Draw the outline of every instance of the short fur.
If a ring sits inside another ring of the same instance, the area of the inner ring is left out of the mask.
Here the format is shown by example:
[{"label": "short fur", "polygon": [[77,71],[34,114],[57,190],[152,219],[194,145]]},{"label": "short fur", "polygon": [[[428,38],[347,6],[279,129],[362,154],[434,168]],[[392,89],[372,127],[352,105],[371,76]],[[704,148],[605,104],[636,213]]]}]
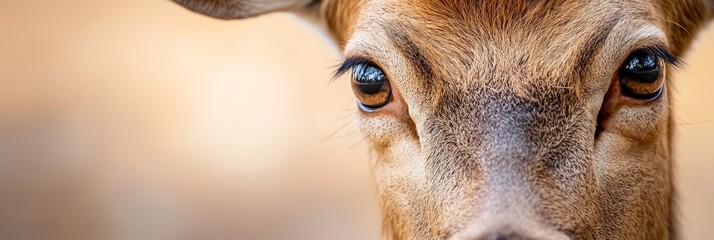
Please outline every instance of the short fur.
[{"label": "short fur", "polygon": [[313,12],[347,57],[368,60],[379,66],[389,78],[395,93],[392,103],[379,111],[359,113],[357,122],[371,149],[382,210],[384,239],[605,239],[671,239],[677,237],[671,152],[672,121],[669,93],[654,101],[639,101],[619,95],[618,69],[628,55],[636,49],[656,49],[672,63],[686,51],[698,29],[713,17],[714,2],[702,0],[596,1],[558,0],[537,1],[531,0],[490,1],[482,0],[328,0],[317,2],[294,0],[175,0],[190,9],[219,18],[242,18],[279,10],[320,9]]}]

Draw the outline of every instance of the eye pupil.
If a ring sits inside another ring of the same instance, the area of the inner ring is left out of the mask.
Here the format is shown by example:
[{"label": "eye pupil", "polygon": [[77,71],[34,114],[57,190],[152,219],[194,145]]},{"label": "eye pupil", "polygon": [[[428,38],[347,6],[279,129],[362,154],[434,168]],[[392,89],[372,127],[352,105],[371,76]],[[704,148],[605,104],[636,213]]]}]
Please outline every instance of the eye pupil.
[{"label": "eye pupil", "polygon": [[657,98],[661,93],[664,81],[661,76],[660,59],[647,51],[639,50],[630,55],[625,62],[620,73],[620,77],[623,94],[638,99],[649,100]]},{"label": "eye pupil", "polygon": [[385,75],[382,70],[372,64],[366,63],[354,65],[352,69],[353,81],[352,79],[353,90],[359,102],[361,107],[365,110],[373,111],[389,102],[391,95],[391,87],[388,82]]},{"label": "eye pupil", "polygon": [[356,86],[358,87],[360,91],[366,94],[374,94],[379,92],[384,84],[385,76],[379,69],[372,65],[365,64],[361,64],[353,67],[353,74]]},{"label": "eye pupil", "polygon": [[634,72],[642,72],[649,71],[657,69],[658,66],[656,57],[651,54],[647,53],[643,51],[638,51],[631,56],[628,60],[626,67],[627,70]]},{"label": "eye pupil", "polygon": [[366,94],[373,94],[377,93],[381,90],[383,83],[384,82],[381,82],[377,83],[361,83],[363,84],[357,83],[357,87],[358,87],[360,91]]},{"label": "eye pupil", "polygon": [[657,81],[659,77],[659,67],[657,58],[651,54],[647,53],[643,51],[639,51],[632,54],[628,59],[622,73],[623,77],[633,78],[635,80],[643,82],[650,83]]}]

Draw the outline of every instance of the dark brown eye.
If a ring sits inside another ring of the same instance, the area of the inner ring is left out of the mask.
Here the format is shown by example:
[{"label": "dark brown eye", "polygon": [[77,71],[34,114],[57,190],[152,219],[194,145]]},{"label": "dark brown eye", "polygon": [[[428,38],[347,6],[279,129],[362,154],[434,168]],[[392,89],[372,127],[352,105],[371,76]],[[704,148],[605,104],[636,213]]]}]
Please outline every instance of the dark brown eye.
[{"label": "dark brown eye", "polygon": [[624,63],[619,74],[622,92],[626,96],[638,99],[647,100],[653,100],[660,96],[663,90],[664,84],[664,79],[661,66],[662,62],[658,57],[644,50],[638,50],[630,55]]},{"label": "dark brown eye", "polygon": [[358,103],[361,109],[367,111],[374,111],[388,103],[391,97],[391,86],[384,73],[377,67],[368,63],[361,63],[352,67],[352,89],[358,100]]}]

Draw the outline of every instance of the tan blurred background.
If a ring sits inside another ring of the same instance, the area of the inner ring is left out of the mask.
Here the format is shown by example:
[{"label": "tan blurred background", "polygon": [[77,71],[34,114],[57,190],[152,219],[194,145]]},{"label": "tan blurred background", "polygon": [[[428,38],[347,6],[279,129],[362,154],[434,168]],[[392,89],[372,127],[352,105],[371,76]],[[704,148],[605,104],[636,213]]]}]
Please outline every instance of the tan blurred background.
[{"label": "tan blurred background", "polygon": [[[341,59],[319,34],[285,14],[275,14],[245,21],[219,21],[192,14],[170,2],[138,0],[110,1],[69,0],[65,1],[36,1],[0,0],[0,239],[103,239],[138,240],[189,239],[377,239],[379,228],[364,145],[350,124],[355,107],[347,81],[328,82],[332,68]],[[677,158],[682,230],[685,239],[707,239],[714,224],[714,74],[714,29],[702,34],[687,59],[688,65],[677,73],[676,115],[679,123]]]}]

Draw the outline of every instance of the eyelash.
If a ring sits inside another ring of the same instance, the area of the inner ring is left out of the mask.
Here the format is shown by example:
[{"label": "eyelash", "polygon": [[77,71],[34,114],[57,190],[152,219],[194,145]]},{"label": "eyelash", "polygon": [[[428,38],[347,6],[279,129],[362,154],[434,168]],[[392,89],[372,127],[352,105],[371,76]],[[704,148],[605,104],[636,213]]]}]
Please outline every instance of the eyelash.
[{"label": "eyelash", "polygon": [[[650,46],[639,49],[662,59],[665,62],[675,67],[683,65],[681,58],[675,55],[668,51],[666,47],[660,46]],[[359,56],[347,57],[337,68],[332,78],[332,81],[343,75],[355,66],[361,64],[369,64],[376,65],[371,61],[364,57]]]},{"label": "eyelash", "polygon": [[376,65],[366,58],[358,56],[354,56],[356,57],[349,57],[340,64],[337,68],[332,78],[333,80],[345,74],[346,73],[355,66],[358,65],[363,64],[367,64]]},{"label": "eyelash", "polygon": [[668,64],[673,65],[671,66],[677,67],[681,66],[683,64],[681,58],[675,55],[668,51],[666,47],[660,46],[649,46],[639,49],[639,50],[653,55],[661,59]]}]

